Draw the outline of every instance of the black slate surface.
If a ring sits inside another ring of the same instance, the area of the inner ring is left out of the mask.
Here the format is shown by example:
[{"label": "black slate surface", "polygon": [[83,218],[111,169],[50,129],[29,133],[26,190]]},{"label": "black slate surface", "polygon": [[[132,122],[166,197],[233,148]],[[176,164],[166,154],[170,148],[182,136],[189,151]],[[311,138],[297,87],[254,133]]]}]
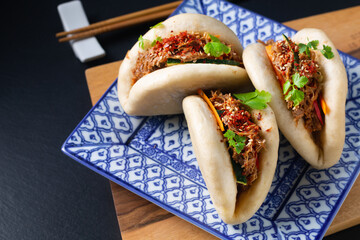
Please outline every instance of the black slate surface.
[{"label": "black slate surface", "polygon": [[[138,38],[139,34],[144,33],[154,22],[101,35],[98,39],[108,55],[104,58],[85,64],[77,61],[68,43],[59,44],[53,35],[63,29],[57,11],[57,5],[67,1],[30,1],[20,0],[2,3],[0,18],[1,35],[0,40],[0,179],[0,239],[121,239],[108,180],[77,163],[62,153],[60,149],[66,138],[91,107],[90,99],[84,73],[86,68],[122,59],[126,52]],[[247,0],[232,2],[280,22],[357,5],[359,1],[315,1],[306,4],[298,2],[282,1]],[[88,0],[82,2],[91,23],[169,2],[164,0],[153,1],[139,0],[128,1],[110,0],[97,1]],[[324,239],[346,239],[360,231],[358,226]]]}]

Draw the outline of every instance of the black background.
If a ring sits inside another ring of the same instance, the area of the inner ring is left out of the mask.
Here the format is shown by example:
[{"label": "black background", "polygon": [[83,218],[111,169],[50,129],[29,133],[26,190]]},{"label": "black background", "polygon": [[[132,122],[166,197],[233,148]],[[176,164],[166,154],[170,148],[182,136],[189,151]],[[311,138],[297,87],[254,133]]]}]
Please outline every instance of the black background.
[{"label": "black background", "polygon": [[[62,27],[57,10],[57,5],[66,1],[33,1],[19,0],[2,3],[0,18],[1,35],[0,40],[0,214],[0,239],[121,239],[108,180],[82,166],[63,154],[60,150],[62,144],[78,123],[92,107],[84,73],[87,68],[122,59],[128,49],[132,46],[139,36],[158,21],[101,35],[98,39],[108,55],[104,58],[85,64],[76,59],[68,43],[58,43],[54,36]],[[306,3],[286,1],[247,0],[249,1],[231,1],[241,6],[275,20],[281,22],[357,5],[359,1],[327,1],[323,0]],[[137,0],[126,1],[118,0],[86,0],[82,1],[90,23],[170,2],[163,0],[159,1]],[[346,239],[360,231],[358,226],[330,236],[324,239]]]}]

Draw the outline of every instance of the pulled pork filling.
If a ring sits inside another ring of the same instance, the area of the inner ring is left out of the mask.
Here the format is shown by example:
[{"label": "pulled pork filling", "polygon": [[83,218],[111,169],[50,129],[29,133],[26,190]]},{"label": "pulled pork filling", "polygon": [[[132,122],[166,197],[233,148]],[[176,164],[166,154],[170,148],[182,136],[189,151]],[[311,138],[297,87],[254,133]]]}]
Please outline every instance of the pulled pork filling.
[{"label": "pulled pork filling", "polygon": [[[240,63],[241,61],[240,57],[232,49],[229,54],[224,54],[219,57],[213,57],[205,53],[203,48],[211,39],[208,33],[188,33],[185,31],[176,35],[172,35],[169,37],[156,42],[154,46],[140,53],[133,71],[134,76],[133,80],[133,84],[139,79],[145,75],[167,66],[167,62],[168,58],[181,60],[182,63],[195,61],[201,59],[209,59],[232,60]],[[226,44],[227,46],[231,45]]]},{"label": "pulled pork filling", "polygon": [[[297,73],[308,78],[308,83],[303,87],[299,89],[304,93],[304,98],[298,106],[294,106],[294,102],[290,100],[286,100],[287,104],[287,108],[291,110],[293,117],[296,122],[303,118],[305,125],[305,127],[308,131],[313,133],[322,129],[322,125],[316,113],[315,104],[318,104],[319,98],[323,89],[323,78],[318,63],[313,60],[315,56],[314,52],[311,49],[309,57],[305,52],[299,54],[299,47],[290,40],[288,42],[284,40],[282,41],[276,41],[270,40],[265,44],[273,46],[271,49],[273,53],[271,59],[274,68],[281,73],[285,81],[288,80],[293,84],[291,76],[296,73]],[[294,54],[297,54],[299,58],[298,62],[294,62]],[[279,79],[282,88],[284,83]]]},{"label": "pulled pork filling", "polygon": [[247,106],[243,105],[240,101],[232,97],[231,94],[223,94],[218,91],[211,93],[211,97],[210,100],[218,112],[223,123],[226,129],[232,131],[237,135],[246,137],[245,146],[239,154],[233,147],[229,146],[229,151],[232,159],[235,163],[240,165],[242,169],[242,175],[246,177],[247,183],[248,184],[240,186],[242,190],[246,190],[257,178],[258,174],[258,156],[261,149],[265,147],[265,139],[262,138],[260,134],[261,128],[253,122]]}]

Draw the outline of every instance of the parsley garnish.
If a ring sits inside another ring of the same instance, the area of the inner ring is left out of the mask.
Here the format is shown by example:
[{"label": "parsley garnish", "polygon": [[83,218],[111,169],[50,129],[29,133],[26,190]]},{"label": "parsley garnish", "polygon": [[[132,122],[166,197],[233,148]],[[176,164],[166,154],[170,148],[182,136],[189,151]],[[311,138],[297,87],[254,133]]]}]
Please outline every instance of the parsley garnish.
[{"label": "parsley garnish", "polygon": [[271,101],[271,97],[272,97],[270,93],[263,90],[264,91],[260,91],[256,90],[253,92],[237,94],[232,94],[244,104],[250,107],[250,108],[259,110],[264,109],[267,107],[267,103]]},{"label": "parsley garnish", "polygon": [[162,22],[160,22],[155,25],[151,27],[150,28],[150,29],[154,28],[163,27],[164,26]]},{"label": "parsley garnish", "polygon": [[290,100],[294,102],[294,107],[295,107],[300,104],[301,100],[302,102],[304,98],[304,92],[295,88],[295,86],[299,88],[303,88],[308,81],[308,78],[304,76],[300,76],[300,74],[298,73],[296,73],[292,75],[293,84],[288,80],[284,83],[283,88],[283,93],[285,96],[285,100],[289,101]]},{"label": "parsley garnish", "polygon": [[162,38],[159,36],[151,43],[151,47],[154,47],[155,46],[157,42],[162,42]]},{"label": "parsley garnish", "polygon": [[230,53],[231,49],[231,48],[220,42],[220,40],[216,37],[210,34],[211,42],[208,42],[204,47],[204,52],[207,54],[209,54],[214,57],[220,57],[221,55]]},{"label": "parsley garnish", "polygon": [[299,48],[299,53],[301,53],[306,52],[306,53],[309,57],[311,56],[310,53],[310,48],[314,48],[312,49],[317,50],[317,45],[318,47],[319,42],[318,40],[315,40],[308,42],[306,45],[302,43],[300,43],[298,44]]},{"label": "parsley garnish", "polygon": [[323,46],[323,50],[322,48],[321,53],[328,59],[330,59],[334,57],[334,55],[332,51],[332,48],[330,46],[324,45]]},{"label": "parsley garnish", "polygon": [[226,137],[228,141],[229,146],[233,147],[238,154],[240,154],[243,149],[245,145],[246,137],[244,136],[240,136],[236,134],[236,133],[231,130],[227,130],[224,134],[224,137]]}]

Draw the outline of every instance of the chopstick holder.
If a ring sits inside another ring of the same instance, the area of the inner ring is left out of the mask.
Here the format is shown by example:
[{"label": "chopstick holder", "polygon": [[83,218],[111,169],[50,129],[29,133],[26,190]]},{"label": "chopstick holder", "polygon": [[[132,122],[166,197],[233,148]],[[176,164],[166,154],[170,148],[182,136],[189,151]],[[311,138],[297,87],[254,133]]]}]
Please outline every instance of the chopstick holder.
[{"label": "chopstick holder", "polygon": [[[65,31],[68,31],[89,25],[89,23],[82,5],[80,1],[76,0],[65,3],[60,4],[57,8]],[[70,44],[77,58],[82,62],[87,62],[105,56],[105,52],[95,37],[84,38],[86,39],[75,40],[71,40]]]}]

